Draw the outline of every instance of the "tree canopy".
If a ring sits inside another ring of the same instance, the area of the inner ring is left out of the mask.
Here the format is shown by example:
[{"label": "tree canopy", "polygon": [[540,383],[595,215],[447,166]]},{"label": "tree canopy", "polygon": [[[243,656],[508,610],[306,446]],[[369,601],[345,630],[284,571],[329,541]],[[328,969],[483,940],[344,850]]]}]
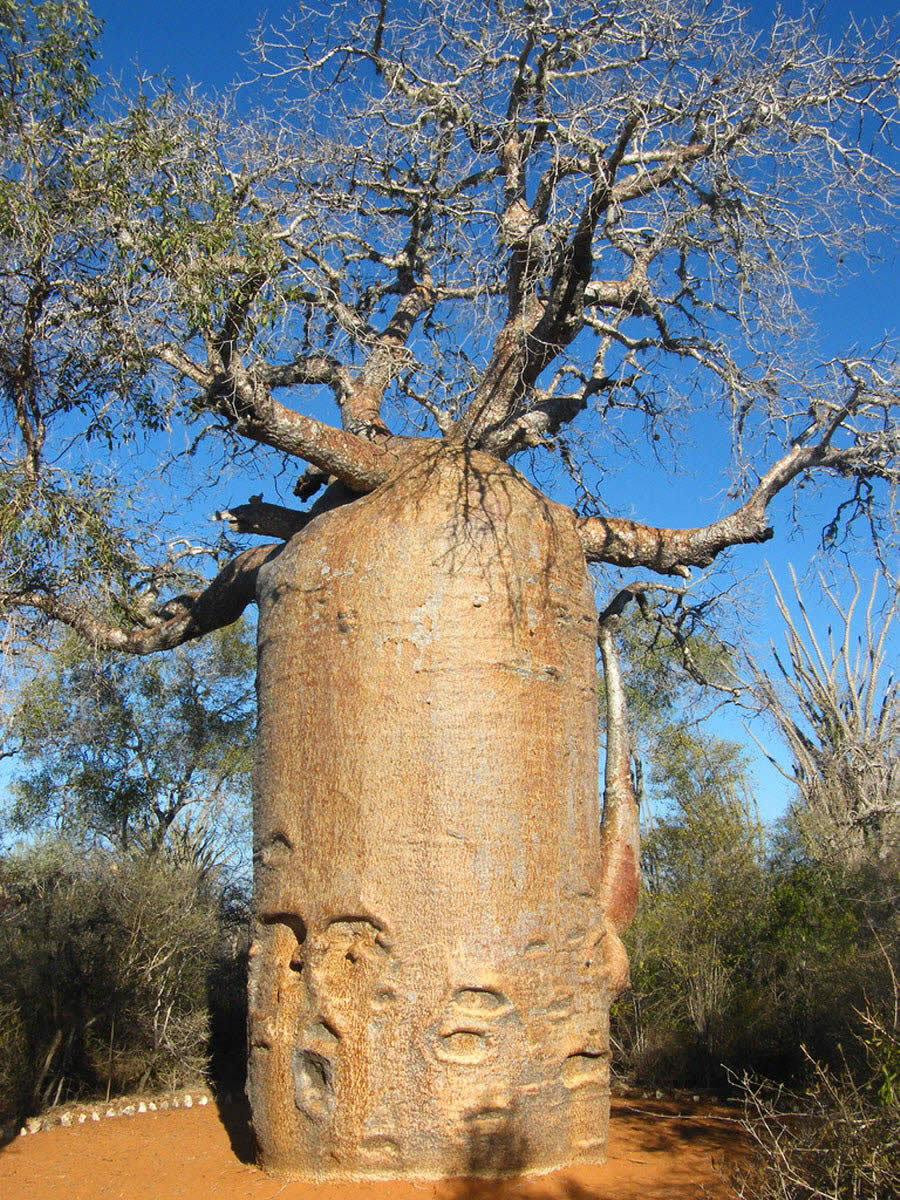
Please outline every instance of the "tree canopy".
[{"label": "tree canopy", "polygon": [[[272,474],[306,500],[328,478],[357,494],[386,481],[427,438],[517,461],[539,475],[562,465],[573,475],[581,539],[589,561],[683,577],[730,546],[769,538],[766,507],[777,493],[816,471],[841,483],[834,527],[861,515],[883,537],[897,474],[896,379],[889,351],[817,360],[809,353],[802,292],[891,233],[896,179],[896,45],[890,28],[849,29],[838,46],[817,35],[813,16],[777,17],[761,35],[738,9],[683,0],[609,3],[475,2],[339,5],[258,37],[262,106],[239,114],[233,102],[147,85],[137,99],[102,89],[90,72],[95,21],[80,0],[0,7],[3,172],[0,187],[0,357],[6,426],[1,466],[3,563],[0,598],[7,611],[64,621],[100,644],[140,652],[168,647],[235,618],[252,596],[255,573],[272,549],[214,548],[221,571],[209,588],[186,567],[204,547],[175,539],[148,489],[129,494],[141,442],[184,427],[187,467],[199,464],[198,445],[220,445],[225,458]],[[698,529],[656,528],[606,509],[603,473],[643,442],[647,460],[673,463],[689,423],[714,419],[733,450],[730,501]],[[255,498],[228,513],[232,530],[284,539],[310,519],[308,512]],[[182,481],[171,492],[188,520],[191,498]]]}]

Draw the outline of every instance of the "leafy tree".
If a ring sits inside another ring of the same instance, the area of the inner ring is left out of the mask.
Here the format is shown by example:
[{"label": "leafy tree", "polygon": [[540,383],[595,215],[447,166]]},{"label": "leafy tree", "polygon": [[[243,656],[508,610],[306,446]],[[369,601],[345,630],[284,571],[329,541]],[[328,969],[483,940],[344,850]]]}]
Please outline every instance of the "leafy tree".
[{"label": "leafy tree", "polygon": [[782,837],[772,844],[755,816],[742,751],[734,744],[675,726],[666,753],[654,761],[651,782],[659,802],[668,797],[659,818],[644,825],[642,859],[644,882],[638,913],[627,940],[631,963],[631,987],[614,1008],[613,1027],[619,1071],[644,1084],[721,1085],[748,1072],[795,1085],[809,1073],[812,1063],[850,1065],[859,1030],[858,1014],[867,1007],[886,1012],[891,981],[884,971],[884,954],[895,955],[897,940],[895,882],[883,872],[852,872],[799,859]]},{"label": "leafy tree", "polygon": [[[616,656],[623,676],[624,696],[630,740],[635,792],[644,823],[652,822],[653,794],[647,791],[646,765],[667,762],[673,740],[688,738],[724,703],[738,698],[741,692],[734,667],[736,651],[724,638],[723,595],[696,599],[689,588],[639,582],[620,591],[605,611],[617,614],[615,625]],[[600,690],[601,736],[608,717],[604,689]]]},{"label": "leafy tree", "polygon": [[90,844],[99,840],[129,854],[158,853],[210,868],[230,858],[236,869],[250,839],[244,808],[248,796],[253,734],[253,647],[242,624],[235,624],[198,645],[181,647],[171,656],[155,659],[122,659],[88,648],[76,638],[63,639],[44,670],[22,688],[11,729],[26,770],[12,782],[11,824],[24,831],[52,825],[69,840]]},{"label": "leafy tree", "polygon": [[[761,37],[728,5],[427,0],[395,10],[382,1],[304,17],[258,45],[274,93],[257,116],[165,90],[94,118],[76,103],[69,73],[54,75],[60,117],[33,149],[9,132],[4,142],[3,296],[11,438],[6,458],[3,604],[26,620],[61,620],[96,645],[140,654],[173,647],[232,622],[254,598],[261,606],[255,836],[258,933],[251,974],[251,1095],[264,1164],[285,1174],[458,1174],[493,1138],[497,1170],[535,1169],[603,1155],[606,1007],[624,978],[620,941],[638,886],[634,812],[610,624],[600,625],[611,716],[604,832],[596,831],[595,613],[588,563],[683,577],[733,546],[768,540],[767,506],[810,473],[835,481],[841,521],[863,516],[878,535],[898,473],[895,389],[888,360],[856,354],[816,364],[799,308],[804,283],[865,248],[890,212],[897,67],[887,29],[825,44],[810,18],[777,18]],[[308,511],[256,499],[227,513],[232,530],[276,539],[231,558],[207,587],[181,584],[167,516],[142,529],[143,501],[124,508],[134,455],[103,476],[95,462],[103,445],[181,423],[284,481],[287,459],[309,464],[293,485],[301,500],[333,481]],[[604,471],[645,440],[646,465],[677,457],[694,415],[718,419],[733,453],[732,503],[689,530],[657,527],[611,511]],[[60,3],[52,25],[28,24],[29,45],[61,46],[82,19],[77,5]],[[571,470],[578,501],[559,505],[511,465],[512,458],[564,499],[558,466]],[[35,243],[27,216],[44,204],[58,214]],[[525,1146],[521,1161],[505,1162],[499,1147]],[[466,1088],[442,1083],[464,1069]]]},{"label": "leafy tree", "polygon": [[768,889],[763,832],[750,798],[747,764],[740,747],[713,736],[675,727],[653,761],[653,779],[663,810],[643,833],[642,859],[644,891],[629,941],[632,964],[632,992],[620,1001],[615,1029],[632,1071],[656,1081],[704,1084],[722,1082],[722,1062],[740,1060],[748,1047],[741,1044],[748,1017],[747,1000],[753,990],[748,971],[754,952],[754,941],[766,912]]},{"label": "leafy tree", "polygon": [[[79,597],[86,608],[101,612],[110,586],[127,608],[116,610],[120,620],[144,621],[163,584],[185,579],[183,565],[195,548],[182,542],[165,560],[148,565],[143,533],[158,551],[158,513],[141,530],[141,503],[132,493],[136,475],[128,469],[142,433],[160,428],[167,418],[155,403],[141,362],[123,352],[122,339],[108,315],[116,297],[140,309],[138,276],[119,259],[112,236],[117,204],[106,171],[114,146],[92,110],[99,82],[92,69],[99,25],[83,0],[46,0],[38,4],[4,0],[0,7],[0,394],[4,402],[0,450],[0,538],[4,597],[35,589]],[[23,608],[10,620],[4,646],[16,646],[33,625]],[[115,444],[124,450],[119,459],[103,457]]]}]

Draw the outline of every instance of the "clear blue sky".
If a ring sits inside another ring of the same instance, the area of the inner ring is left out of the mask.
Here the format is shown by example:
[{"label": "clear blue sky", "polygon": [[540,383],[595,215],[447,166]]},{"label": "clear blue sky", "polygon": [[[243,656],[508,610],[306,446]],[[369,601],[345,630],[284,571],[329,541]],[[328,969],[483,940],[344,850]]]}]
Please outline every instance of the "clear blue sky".
[{"label": "clear blue sky", "polygon": [[[93,8],[106,25],[101,41],[100,73],[121,76],[126,85],[136,71],[171,75],[178,84],[191,81],[205,88],[223,89],[236,77],[247,78],[252,71],[242,55],[248,47],[248,32],[257,25],[261,8],[255,0],[155,0],[152,4],[131,0],[96,0]],[[880,272],[848,280],[840,290],[815,301],[823,355],[856,347],[865,348],[897,333],[898,303],[895,260],[889,256]],[[769,561],[781,581],[787,586],[787,563],[793,561],[799,572],[806,570],[826,513],[811,513],[806,526],[810,535],[789,540],[781,536],[763,548],[747,548],[735,568],[757,578],[759,643],[764,644],[776,627],[763,564]],[[640,518],[662,524],[677,520],[672,492],[663,479],[658,493],[648,493],[646,480],[642,481]],[[770,817],[782,808],[788,793],[777,775],[757,755],[756,772],[763,815]],[[847,21],[848,5],[830,0],[821,7],[823,30],[838,36]],[[848,7],[860,19],[876,20],[896,10],[890,0],[869,0]],[[702,454],[698,450],[693,465],[699,495],[710,501],[721,485],[708,476]],[[296,5],[277,0],[268,6],[268,22],[276,25],[281,14],[295,10]],[[773,4],[750,4],[753,20],[764,26]],[[803,6],[793,0],[780,6],[789,14],[796,15]],[[738,724],[724,727],[734,736],[742,736]],[[863,558],[860,568],[865,574],[870,569]],[[784,528],[775,509],[775,524]],[[768,736],[761,727],[757,736]]]},{"label": "clear blue sky", "polygon": [[[106,23],[101,47],[106,66],[116,74],[129,70],[137,59],[142,69],[150,73],[170,73],[176,80],[223,86],[242,71],[242,51],[246,50],[248,31],[255,28],[264,13],[268,24],[277,24],[281,15],[297,11],[298,1],[275,0],[268,4],[245,0],[93,0],[92,9]],[[876,20],[896,13],[896,5],[889,0],[864,0],[848,4],[833,0],[811,6],[821,12],[822,29],[839,35],[850,12],[860,20]],[[753,19],[763,26],[776,5],[756,2],[747,4]],[[778,6],[788,15],[798,15],[805,6],[796,0],[788,0]],[[316,7],[325,9],[328,0],[322,0]]]}]

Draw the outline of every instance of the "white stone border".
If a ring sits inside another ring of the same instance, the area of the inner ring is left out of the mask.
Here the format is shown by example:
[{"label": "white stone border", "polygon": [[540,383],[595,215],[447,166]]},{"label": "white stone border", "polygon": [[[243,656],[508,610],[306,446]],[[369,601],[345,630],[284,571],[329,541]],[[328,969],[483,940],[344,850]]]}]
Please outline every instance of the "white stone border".
[{"label": "white stone border", "polygon": [[[212,1093],[206,1089],[193,1089],[139,1099],[123,1097],[107,1102],[75,1103],[50,1110],[40,1115],[27,1118],[22,1126],[9,1128],[3,1131],[4,1141],[11,1135],[26,1136],[58,1127],[69,1127],[116,1117],[137,1115],[149,1112],[159,1112],[183,1108],[203,1107],[214,1101]],[[222,1097],[222,1103],[230,1103],[234,1098],[229,1094]]]}]

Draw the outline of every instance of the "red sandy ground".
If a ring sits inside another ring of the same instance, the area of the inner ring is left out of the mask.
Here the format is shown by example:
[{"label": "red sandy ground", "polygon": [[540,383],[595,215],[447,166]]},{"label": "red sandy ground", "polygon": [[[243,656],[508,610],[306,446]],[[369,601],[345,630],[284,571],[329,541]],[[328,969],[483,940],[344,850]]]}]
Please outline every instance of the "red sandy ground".
[{"label": "red sandy ground", "polygon": [[614,1099],[608,1161],[604,1166],[571,1170],[538,1177],[500,1182],[469,1180],[312,1185],[272,1180],[253,1166],[245,1111],[240,1105],[198,1107],[114,1118],[17,1137],[0,1150],[0,1199],[7,1200],[439,1200],[733,1200],[734,1194],[724,1179],[730,1165],[746,1154],[735,1111],[705,1105]]}]

